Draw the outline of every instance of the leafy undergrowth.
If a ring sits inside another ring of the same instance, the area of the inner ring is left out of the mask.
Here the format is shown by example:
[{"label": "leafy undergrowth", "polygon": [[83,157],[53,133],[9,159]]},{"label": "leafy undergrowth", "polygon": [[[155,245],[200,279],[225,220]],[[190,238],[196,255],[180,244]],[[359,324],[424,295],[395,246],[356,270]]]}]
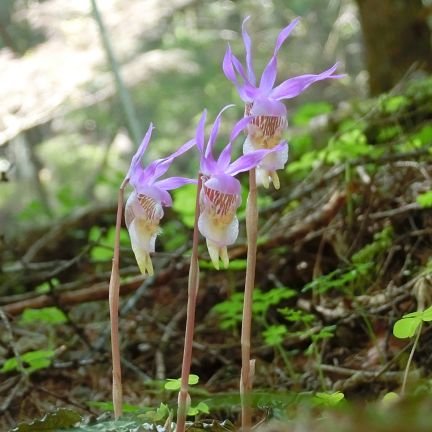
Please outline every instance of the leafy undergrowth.
[{"label": "leafy undergrowth", "polygon": [[[432,80],[428,79],[408,84],[403,91],[336,110],[325,104],[303,107],[292,117],[291,161],[281,179],[281,191],[260,192],[260,228],[254,314],[252,355],[256,360],[255,383],[255,422],[266,421],[265,430],[356,431],[430,430],[430,376],[432,353],[430,318],[432,266],[432,145]],[[12,240],[1,256],[3,294],[0,299],[2,331],[0,335],[0,430],[7,430],[22,422],[31,422],[58,407],[69,409],[28,426],[20,425],[16,431],[65,430],[147,430],[148,425],[168,426],[176,405],[176,391],[164,385],[169,377],[174,382],[180,375],[185,313],[191,214],[187,204],[195,196],[193,187],[179,191],[182,204],[169,211],[154,259],[156,277],[145,279],[138,274],[126,235],[122,235],[121,289],[123,294],[120,323],[126,417],[114,425],[110,414],[111,384],[107,291],[112,252],[114,209],[109,207],[78,212],[46,229]],[[231,262],[228,271],[212,271],[204,248],[199,252],[202,266],[192,372],[199,376],[199,383],[191,388],[193,428],[232,431],[239,415],[238,379],[241,365],[239,341],[246,248],[244,232],[230,250]],[[383,396],[392,391],[403,392],[409,397],[383,407]],[[405,388],[403,384],[407,362],[412,357]],[[68,424],[48,426],[46,422],[64,420]],[[273,419],[282,421],[277,424],[266,424]]]}]

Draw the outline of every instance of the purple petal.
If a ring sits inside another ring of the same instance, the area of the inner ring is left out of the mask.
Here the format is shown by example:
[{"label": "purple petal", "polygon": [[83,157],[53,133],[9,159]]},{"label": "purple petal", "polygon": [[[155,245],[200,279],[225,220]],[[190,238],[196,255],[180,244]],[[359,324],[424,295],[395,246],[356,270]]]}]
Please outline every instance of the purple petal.
[{"label": "purple petal", "polygon": [[205,142],[205,136],[204,138],[205,130],[205,125],[207,113],[208,112],[205,108],[198,124],[195,137],[196,137],[196,144],[201,155],[204,155],[205,145],[204,140]]},{"label": "purple petal", "polygon": [[245,48],[246,56],[246,61],[247,75],[249,82],[253,85],[257,84],[256,83],[256,79],[253,68],[252,56],[251,43],[251,39],[248,33],[247,34],[246,25],[247,21],[251,18],[249,16],[244,19],[244,20],[242,24],[242,36]]},{"label": "purple petal", "polygon": [[241,191],[241,186],[239,180],[238,180],[230,175],[224,174],[216,174],[218,175],[213,175],[205,182],[205,186],[212,189],[225,194],[239,195]]},{"label": "purple petal", "polygon": [[230,138],[230,142],[233,142],[238,136],[247,126],[250,122],[250,120],[254,118],[254,116],[247,116],[238,121],[234,126],[231,133]]},{"label": "purple petal", "polygon": [[146,175],[150,182],[152,182],[156,179],[165,174],[171,165],[175,158],[186,152],[194,146],[196,141],[195,142],[195,138],[190,140],[184,144],[176,151],[170,155],[164,158],[158,159],[149,164],[144,170]]},{"label": "purple petal", "polygon": [[225,53],[222,65],[223,73],[224,71],[225,76],[237,86],[239,85],[237,78],[236,73],[233,66],[232,56],[232,52],[229,44]]},{"label": "purple petal", "polygon": [[161,204],[165,206],[168,206],[172,205],[172,200],[170,194],[165,190],[161,188],[154,185],[150,185],[145,183],[140,183],[136,189],[137,195],[141,194],[151,198],[156,202]]},{"label": "purple petal", "polygon": [[300,20],[300,18],[296,18],[286,27],[279,33],[275,46],[274,55],[275,56],[277,55],[279,50],[284,42],[289,36],[293,29],[296,27]]},{"label": "purple petal", "polygon": [[152,123],[150,123],[149,127],[138,149],[134,155],[132,159],[130,167],[127,174],[126,178],[131,178],[134,174],[135,171],[141,167],[141,160],[149,144],[154,127]]},{"label": "purple petal", "polygon": [[218,167],[221,171],[225,171],[228,167],[231,161],[231,154],[232,146],[230,141],[225,147],[221,153],[217,161],[217,165]]},{"label": "purple petal", "polygon": [[330,78],[339,78],[343,75],[332,75],[335,71],[338,65],[337,63],[327,70],[321,73],[316,75],[310,74],[303,75],[289,79],[285,81],[278,86],[271,92],[270,96],[275,99],[279,100],[293,98],[297,96],[305,90],[312,84],[318,81]]},{"label": "purple petal", "polygon": [[239,74],[246,84],[252,85],[254,85],[250,83],[247,75],[244,69],[242,64],[238,58],[233,54],[231,54],[231,58],[232,64],[235,70],[235,72]]},{"label": "purple petal", "polygon": [[209,139],[208,144],[206,148],[205,155],[206,158],[213,158],[212,156],[212,152],[215,141],[216,141],[220,125],[221,119],[221,117],[224,111],[234,106],[235,105],[231,104],[222,108],[222,109],[217,116],[212,128]]},{"label": "purple petal", "polygon": [[282,143],[277,146],[271,149],[262,149],[251,152],[244,155],[240,157],[234,162],[230,166],[226,173],[231,175],[235,175],[241,172],[247,171],[257,166],[265,156],[272,152],[279,151],[287,143]]},{"label": "purple petal", "polygon": [[200,170],[203,174],[210,175],[214,174],[214,173],[218,172],[218,168],[217,163],[214,159],[213,157],[203,157],[200,162]]},{"label": "purple petal", "polygon": [[259,88],[261,93],[259,94],[268,95],[272,89],[276,80],[277,70],[277,57],[273,56],[267,65],[264,70],[261,78]]},{"label": "purple petal", "polygon": [[171,190],[176,189],[186,184],[190,184],[197,183],[197,179],[191,179],[183,177],[171,177],[169,178],[155,182],[154,185],[155,186],[163,190]]}]

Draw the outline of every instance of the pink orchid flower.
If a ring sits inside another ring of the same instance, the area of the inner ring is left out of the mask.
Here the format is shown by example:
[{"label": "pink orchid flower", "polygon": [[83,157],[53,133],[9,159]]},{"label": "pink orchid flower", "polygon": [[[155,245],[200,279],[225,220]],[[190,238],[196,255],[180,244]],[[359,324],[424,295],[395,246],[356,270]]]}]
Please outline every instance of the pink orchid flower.
[{"label": "pink orchid flower", "polygon": [[[248,125],[248,134],[243,149],[245,154],[257,149],[270,149],[278,145],[287,126],[287,110],[282,100],[296,97],[314,83],[318,81],[330,78],[339,78],[344,75],[333,75],[337,68],[337,64],[319,74],[307,74],[288,79],[275,87],[277,72],[277,56],[282,45],[299,21],[298,17],[280,32],[277,38],[273,55],[264,70],[258,85],[253,67],[251,39],[246,29],[246,23],[250,17],[246,17],[242,25],[242,35],[246,57],[246,67],[244,67],[237,57],[233,54],[229,45],[226,51],[222,65],[225,76],[234,83],[241,98],[245,103],[245,115],[254,117]],[[276,190],[281,186],[276,171],[283,168],[288,159],[288,147],[284,147],[279,151],[273,152],[264,158],[257,168],[257,181],[267,188],[271,180]]]},{"label": "pink orchid flower", "polygon": [[154,252],[156,237],[160,232],[159,223],[164,214],[163,207],[172,206],[172,200],[169,191],[188,183],[193,183],[197,181],[182,177],[173,177],[160,180],[156,180],[166,173],[175,158],[181,155],[195,145],[195,140],[190,140],[169,156],[154,161],[144,168],[141,161],[150,141],[153,128],[151,123],[144,138],[132,160],[128,173],[126,177],[134,189],[127,201],[125,208],[125,221],[130,236],[132,248],[136,258],[141,274],[154,274],[150,253]]},{"label": "pink orchid flower", "polygon": [[236,211],[241,202],[241,184],[234,176],[241,172],[247,171],[256,166],[270,153],[274,151],[281,151],[288,143],[282,143],[273,149],[262,149],[254,151],[240,157],[231,163],[231,156],[232,142],[247,125],[252,117],[244,118],[235,125],[231,134],[230,141],[222,151],[216,160],[213,155],[213,149],[219,130],[222,114],[226,107],[218,114],[213,126],[207,143],[205,143],[205,133],[206,111],[203,112],[196,131],[196,143],[200,153],[200,170],[202,177],[202,188],[200,194],[200,215],[198,221],[198,229],[205,238],[211,260],[215,268],[219,270],[219,259],[227,269],[229,262],[227,246],[233,244],[238,236],[239,226]]}]

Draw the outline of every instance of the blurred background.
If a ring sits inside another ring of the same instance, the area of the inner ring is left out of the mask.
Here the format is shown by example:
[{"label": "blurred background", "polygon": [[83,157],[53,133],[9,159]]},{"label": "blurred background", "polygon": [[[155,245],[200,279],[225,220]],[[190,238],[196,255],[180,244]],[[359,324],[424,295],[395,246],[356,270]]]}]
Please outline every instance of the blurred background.
[{"label": "blurred background", "polygon": [[[391,90],[403,78],[431,68],[430,15],[430,0],[387,0],[376,3],[372,0],[223,0],[213,1],[175,0],[168,2],[153,0],[105,0],[98,5],[92,0],[1,0],[0,7],[0,222],[2,236],[8,237],[25,227],[49,223],[52,219],[70,214],[75,209],[92,204],[114,202],[117,188],[127,169],[131,155],[152,120],[157,128],[146,158],[150,160],[173,150],[191,137],[202,109],[207,108],[213,117],[225,104],[236,103],[239,107],[226,113],[226,132],[242,112],[242,104],[233,87],[222,74],[221,63],[227,43],[231,44],[236,55],[243,55],[240,27],[245,16],[250,15],[249,30],[253,40],[256,67],[259,71],[268,61],[277,33],[295,17],[302,16],[301,23],[280,52],[279,79],[305,73],[318,73],[338,61],[342,72],[348,74],[344,80],[319,83],[288,104],[289,113],[294,116],[299,106],[310,101],[325,101],[322,111],[342,106],[346,102]],[[193,176],[197,165],[189,158],[179,160],[174,170]]]},{"label": "blurred background", "polygon": [[[95,201],[113,200],[113,194],[126,170],[130,156],[151,120],[157,128],[147,157],[152,158],[176,148],[192,135],[200,111],[205,107],[213,114],[226,104],[239,101],[232,87],[222,74],[220,64],[228,41],[239,55],[242,49],[239,32],[243,16],[251,15],[250,31],[253,35],[257,62],[266,61],[278,31],[297,15],[303,16],[302,23],[280,55],[280,76],[319,71],[338,60],[349,75],[342,86],[320,85],[301,98],[322,98],[337,103],[347,98],[362,96],[368,91],[358,10],[355,2],[346,0],[315,1],[207,1],[177,0],[169,2],[103,0],[99,12],[105,26],[105,35],[95,16],[95,4],[88,0],[21,0],[2,0],[0,7],[0,169],[3,173],[0,188],[0,220],[2,231],[14,229],[15,225],[40,223]],[[130,109],[123,107],[113,71],[117,67],[127,94],[123,96]],[[114,64],[104,43],[108,39],[115,57]],[[297,100],[289,108],[295,110]]]}]

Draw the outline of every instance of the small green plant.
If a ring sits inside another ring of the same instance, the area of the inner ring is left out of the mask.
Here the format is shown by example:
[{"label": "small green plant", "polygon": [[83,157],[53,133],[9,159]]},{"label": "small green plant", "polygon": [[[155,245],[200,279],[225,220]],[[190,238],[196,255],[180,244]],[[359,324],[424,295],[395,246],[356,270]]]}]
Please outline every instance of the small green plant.
[{"label": "small green plant", "polygon": [[14,357],[6,360],[0,370],[0,373],[5,373],[15,371],[20,371],[29,374],[41,369],[44,369],[50,366],[53,358],[55,355],[55,351],[51,350],[36,350],[27,352],[21,355],[19,359]]},{"label": "small green plant", "polygon": [[313,400],[314,404],[319,405],[317,406],[333,407],[338,405],[342,402],[344,401],[345,397],[343,393],[339,391],[331,393],[323,392],[319,392],[315,394],[312,400]]},{"label": "small green plant", "polygon": [[432,306],[431,306],[425,310],[419,310],[419,311],[406,314],[393,325],[393,335],[398,338],[402,339],[407,338],[412,338],[415,334],[415,339],[406,365],[401,391],[402,396],[405,392],[409,369],[418,343],[422,328],[423,323],[426,322],[432,321]]},{"label": "small green plant", "polygon": [[[205,402],[201,401],[197,405],[189,406],[187,413],[188,416],[195,416],[201,413],[209,414],[209,406]],[[172,391],[179,391],[181,388],[181,377],[176,379],[167,379],[164,385],[164,389]],[[199,376],[194,374],[190,374],[188,381],[189,386],[197,385],[199,381]]]}]

